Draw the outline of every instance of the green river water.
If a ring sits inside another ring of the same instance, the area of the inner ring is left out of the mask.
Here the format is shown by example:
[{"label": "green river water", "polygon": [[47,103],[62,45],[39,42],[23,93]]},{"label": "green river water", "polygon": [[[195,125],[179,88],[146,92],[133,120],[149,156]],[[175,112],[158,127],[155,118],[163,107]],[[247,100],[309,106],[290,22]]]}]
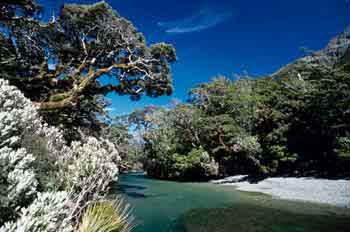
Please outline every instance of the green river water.
[{"label": "green river water", "polygon": [[118,183],[113,188],[114,193],[123,195],[125,199],[131,206],[138,225],[134,232],[259,232],[334,232],[350,232],[350,210],[323,205],[299,202],[279,200],[263,194],[249,193],[237,191],[231,186],[224,186],[207,183],[182,183],[156,180],[147,178],[139,174],[126,174],[120,176]]}]

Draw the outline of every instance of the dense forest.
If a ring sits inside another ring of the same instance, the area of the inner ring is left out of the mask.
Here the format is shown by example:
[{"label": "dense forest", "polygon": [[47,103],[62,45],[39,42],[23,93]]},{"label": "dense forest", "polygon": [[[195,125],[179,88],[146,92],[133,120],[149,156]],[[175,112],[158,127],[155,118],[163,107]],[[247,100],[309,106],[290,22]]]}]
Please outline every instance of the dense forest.
[{"label": "dense forest", "polygon": [[130,117],[132,121],[141,127],[141,135],[144,142],[144,168],[150,176],[158,178],[184,180],[200,180],[238,174],[249,174],[255,179],[278,175],[337,177],[350,175],[350,48],[350,38],[347,30],[329,42],[326,48],[298,60],[284,67],[274,74],[265,77],[253,78],[246,75],[238,76],[235,81],[224,77],[215,77],[211,82],[202,84],[190,90],[187,103],[177,104],[170,109],[149,107],[134,112]]}]

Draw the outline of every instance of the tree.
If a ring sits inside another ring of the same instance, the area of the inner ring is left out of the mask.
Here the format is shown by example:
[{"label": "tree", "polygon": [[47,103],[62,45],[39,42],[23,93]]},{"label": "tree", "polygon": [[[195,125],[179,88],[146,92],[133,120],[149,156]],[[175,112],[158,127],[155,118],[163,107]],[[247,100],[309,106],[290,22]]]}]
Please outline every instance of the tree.
[{"label": "tree", "polygon": [[180,104],[172,109],[167,109],[161,108],[151,114],[147,115],[149,123],[148,130],[143,131],[142,136],[144,143],[144,149],[145,157],[144,168],[150,176],[158,178],[192,180],[202,180],[217,175],[217,164],[213,158],[202,148],[199,136],[202,125],[202,112],[197,108],[188,104]]},{"label": "tree", "polygon": [[[55,124],[66,123],[72,126],[79,126],[83,125],[92,126],[97,124],[97,115],[103,114],[103,109],[107,104],[103,97],[106,93],[114,92],[121,95],[130,95],[133,100],[137,100],[144,94],[154,97],[172,93],[172,82],[170,68],[170,64],[176,60],[175,50],[170,44],[161,43],[147,46],[144,36],[128,21],[122,17],[105,2],[100,2],[93,5],[81,5],[71,4],[63,6],[58,17],[52,19],[47,24],[36,19],[35,14],[38,8],[34,1],[28,0],[17,1],[3,1],[0,5],[0,26],[2,30],[0,37],[1,46],[0,51],[0,75],[18,88],[39,107],[40,111],[48,118],[50,122]],[[24,15],[16,15],[16,7],[22,7]],[[104,84],[98,80],[104,77],[108,78],[109,84]]]},{"label": "tree", "polygon": [[350,145],[349,141],[350,135],[350,95],[349,91],[350,85],[350,77],[348,65],[338,65],[333,68],[327,68],[323,67],[311,74],[310,78],[313,88],[305,94],[305,106],[298,111],[299,121],[293,121],[292,134],[298,131],[299,138],[296,136],[293,137],[294,143],[291,143],[291,148],[296,152],[303,153],[303,160],[312,160],[317,165],[317,169],[325,173],[330,173],[335,174],[349,171],[346,167],[350,161]]},{"label": "tree", "polygon": [[16,10],[20,9],[23,13],[27,16],[31,15],[39,10],[39,6],[36,4],[35,0],[3,0],[0,4],[0,20],[9,20],[15,18],[16,14]]},{"label": "tree", "polygon": [[227,112],[227,107],[224,100],[226,94],[232,82],[228,78],[224,77],[217,77],[212,79],[212,81],[208,83],[204,83],[199,85],[195,88],[191,89],[189,93],[189,102],[203,110],[206,114],[213,115]]},{"label": "tree", "polygon": [[135,130],[142,131],[142,130],[147,131],[152,125],[151,119],[150,116],[159,109],[159,107],[151,105],[150,105],[141,109],[137,109],[135,110],[127,116],[127,120],[130,127],[135,127]]}]

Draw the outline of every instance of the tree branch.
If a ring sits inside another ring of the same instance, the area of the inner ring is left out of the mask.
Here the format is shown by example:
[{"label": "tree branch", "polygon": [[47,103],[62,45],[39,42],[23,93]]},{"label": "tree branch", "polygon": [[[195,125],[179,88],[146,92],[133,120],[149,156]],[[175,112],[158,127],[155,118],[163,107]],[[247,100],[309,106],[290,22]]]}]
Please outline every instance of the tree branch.
[{"label": "tree branch", "polygon": [[[80,97],[84,92],[95,80],[101,76],[110,72],[116,68],[125,69],[136,68],[132,65],[128,64],[114,64],[107,68],[98,69],[97,71],[90,71],[86,77],[77,85],[73,87],[73,89],[67,92],[58,94],[51,96],[49,102],[34,103],[38,106],[40,110],[47,111],[56,110],[66,108],[70,108],[76,105]],[[85,66],[87,62],[83,62],[81,66]],[[81,67],[77,68],[81,70]]]}]

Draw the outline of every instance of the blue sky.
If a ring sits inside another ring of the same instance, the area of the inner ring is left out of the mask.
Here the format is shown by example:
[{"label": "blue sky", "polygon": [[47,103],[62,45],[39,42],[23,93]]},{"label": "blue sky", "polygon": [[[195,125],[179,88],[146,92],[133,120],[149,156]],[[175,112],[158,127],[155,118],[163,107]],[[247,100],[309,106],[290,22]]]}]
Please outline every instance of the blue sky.
[{"label": "blue sky", "polygon": [[[120,15],[132,21],[137,28],[146,36],[148,43],[160,42],[162,41],[171,43],[176,47],[179,60],[172,66],[175,91],[171,97],[150,98],[146,97],[137,102],[132,102],[129,98],[112,95],[108,96],[112,102],[110,114],[124,114],[148,104],[161,105],[167,105],[172,98],[184,100],[189,89],[200,83],[208,81],[212,76],[223,75],[234,79],[234,74],[246,72],[253,76],[265,75],[273,72],[282,66],[305,54],[299,48],[306,47],[312,50],[317,50],[325,46],[330,39],[342,31],[350,22],[350,0],[342,0],[248,0],[179,0],[175,1],[157,0],[140,1],[108,0],[111,5],[118,11]],[[62,2],[87,3],[94,3],[94,0],[39,0],[46,10],[44,14],[49,15],[58,10]]]}]

